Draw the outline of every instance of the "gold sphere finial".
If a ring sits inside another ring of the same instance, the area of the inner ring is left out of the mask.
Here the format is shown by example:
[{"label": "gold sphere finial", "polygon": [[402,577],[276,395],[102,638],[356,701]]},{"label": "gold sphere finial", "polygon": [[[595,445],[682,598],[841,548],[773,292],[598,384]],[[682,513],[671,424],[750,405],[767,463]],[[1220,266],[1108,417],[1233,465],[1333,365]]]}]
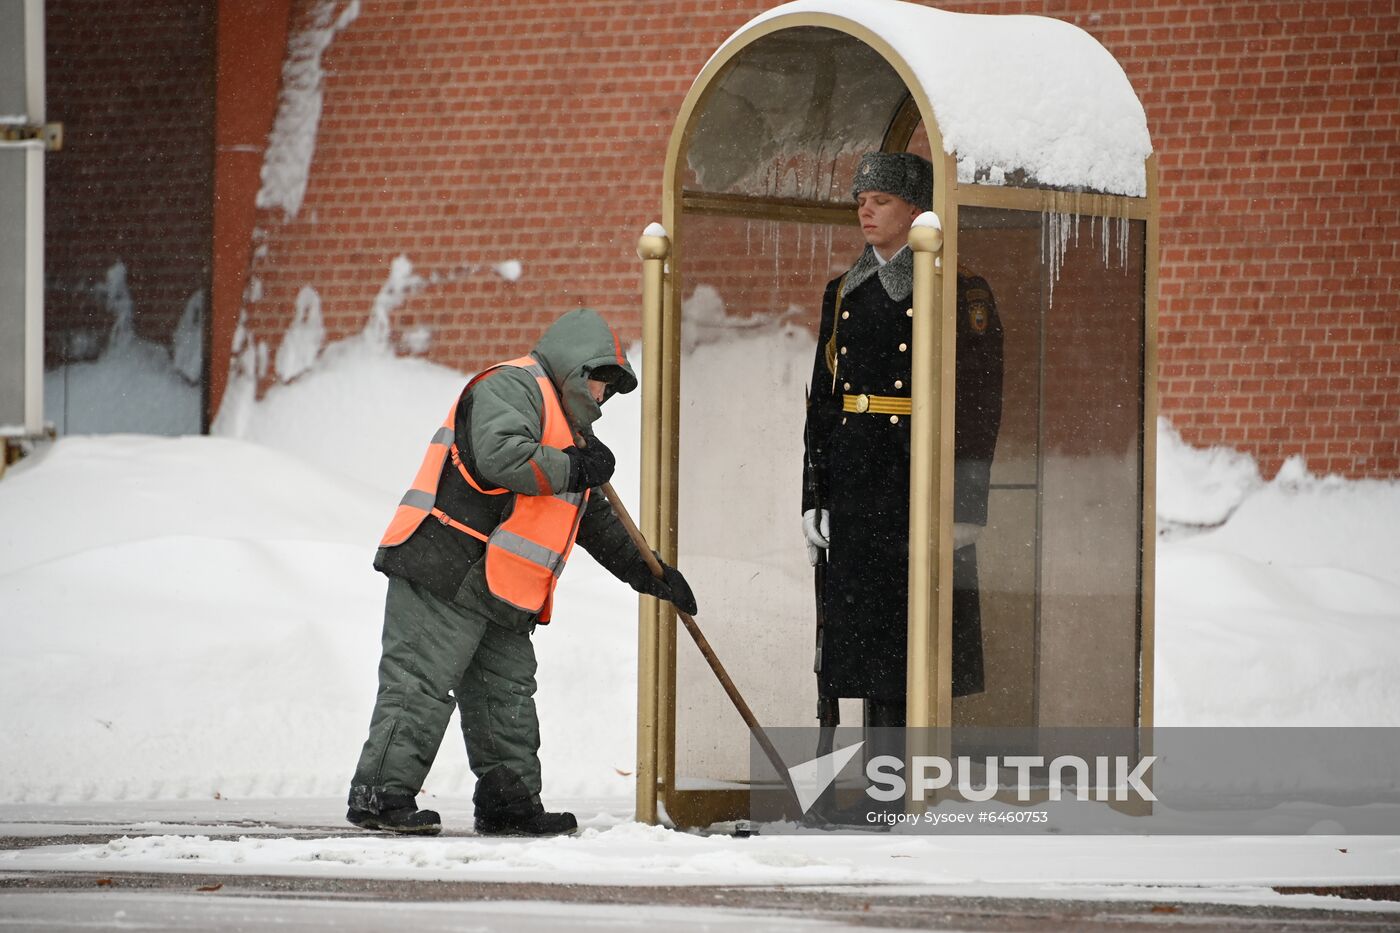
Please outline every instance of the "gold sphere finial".
[{"label": "gold sphere finial", "polygon": [[665,228],[660,223],[651,223],[644,231],[638,242],[637,253],[641,260],[653,260],[664,259],[670,254],[671,244]]},{"label": "gold sphere finial", "polygon": [[912,251],[935,253],[940,252],[943,242],[943,233],[937,215],[930,212],[925,212],[915,219],[914,223],[910,230],[908,243]]}]

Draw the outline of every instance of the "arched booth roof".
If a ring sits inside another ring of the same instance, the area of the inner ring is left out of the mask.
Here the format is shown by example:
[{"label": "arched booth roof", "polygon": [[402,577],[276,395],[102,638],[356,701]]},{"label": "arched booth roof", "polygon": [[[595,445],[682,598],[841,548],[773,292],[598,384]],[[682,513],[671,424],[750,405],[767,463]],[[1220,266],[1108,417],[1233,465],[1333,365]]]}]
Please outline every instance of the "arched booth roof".
[{"label": "arched booth roof", "polygon": [[[839,192],[830,150],[814,160],[812,153],[836,138],[846,149],[903,148],[921,117],[931,145],[958,159],[958,182],[1047,188],[1141,197],[1148,193],[1145,162],[1152,150],[1145,112],[1120,64],[1092,36],[1070,23],[1043,17],[952,13],[897,0],[796,0],[760,14],[729,37],[698,75],[677,130],[690,138],[684,155],[694,177],[682,186],[700,191],[827,200]],[[810,175],[825,175],[831,190],[821,190],[818,178],[802,178],[804,151]],[[750,177],[760,164],[770,165],[766,180]]]}]

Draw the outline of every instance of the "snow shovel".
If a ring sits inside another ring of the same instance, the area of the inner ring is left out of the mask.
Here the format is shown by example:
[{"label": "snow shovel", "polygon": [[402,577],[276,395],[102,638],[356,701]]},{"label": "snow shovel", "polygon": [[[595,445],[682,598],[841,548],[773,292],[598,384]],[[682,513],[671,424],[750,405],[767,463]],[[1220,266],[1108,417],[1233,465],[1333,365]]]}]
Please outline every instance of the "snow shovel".
[{"label": "snow shovel", "polygon": [[[787,767],[692,616],[677,607],[675,611],[731,701],[757,741],[790,795],[798,813],[802,813],[802,807]],[[654,553],[610,483],[604,483],[600,488],[645,561],[654,577],[661,578],[664,572]],[[574,432],[575,443],[581,450],[587,446],[578,432]]]}]

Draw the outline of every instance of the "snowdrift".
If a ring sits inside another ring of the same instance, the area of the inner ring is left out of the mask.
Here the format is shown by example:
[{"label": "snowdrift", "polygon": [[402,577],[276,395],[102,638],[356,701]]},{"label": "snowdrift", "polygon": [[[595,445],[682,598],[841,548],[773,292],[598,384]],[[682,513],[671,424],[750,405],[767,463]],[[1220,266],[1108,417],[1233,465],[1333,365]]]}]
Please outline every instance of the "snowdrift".
[{"label": "snowdrift", "polygon": [[[240,426],[239,437],[70,436],[13,469],[0,486],[0,617],[6,648],[0,657],[0,801],[338,795],[344,792],[371,712],[385,580],[370,568],[374,546],[431,433],[463,384],[464,375],[354,339],[327,348],[310,370],[222,423]],[[1400,710],[1400,484],[1314,478],[1296,461],[1266,484],[1249,461],[1229,451],[1192,451],[1164,424],[1160,430],[1159,511],[1170,533],[1159,543],[1156,720],[1163,725],[1397,725]],[[562,582],[557,623],[536,632],[546,794],[625,797],[631,793],[636,683],[635,597],[578,551]],[[598,430],[620,454],[614,485],[627,502],[636,502],[639,397],[612,399]],[[426,787],[433,794],[468,794],[473,783],[460,742],[451,729]],[[803,367],[810,348],[788,340],[794,359],[771,364]],[[802,547],[796,515],[792,547]]]}]

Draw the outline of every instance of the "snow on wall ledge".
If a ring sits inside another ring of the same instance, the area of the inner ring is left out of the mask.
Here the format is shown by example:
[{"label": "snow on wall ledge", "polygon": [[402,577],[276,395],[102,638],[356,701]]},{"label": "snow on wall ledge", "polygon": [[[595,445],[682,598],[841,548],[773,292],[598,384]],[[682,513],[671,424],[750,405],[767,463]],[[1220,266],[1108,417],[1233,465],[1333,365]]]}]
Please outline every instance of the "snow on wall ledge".
[{"label": "snow on wall ledge", "polygon": [[323,0],[312,12],[312,25],[290,39],[288,56],[283,66],[279,106],[261,170],[262,185],[256,197],[256,205],[263,209],[282,208],[287,219],[296,217],[305,194],[321,116],[324,72],[321,62],[322,55],[338,33],[348,27],[360,14],[360,0],[351,0],[332,20],[336,7],[334,0]]},{"label": "snow on wall ledge", "polygon": [[796,0],[759,15],[729,37],[721,50],[770,20],[795,14],[827,14],[866,27],[884,41],[909,65],[928,97],[944,139],[945,150],[969,167],[999,175],[1021,169],[1042,184],[1132,196],[1146,195],[1145,161],[1152,151],[1145,112],[1121,66],[1099,42],[1075,25],[1046,17],[951,13],[896,0]]}]

